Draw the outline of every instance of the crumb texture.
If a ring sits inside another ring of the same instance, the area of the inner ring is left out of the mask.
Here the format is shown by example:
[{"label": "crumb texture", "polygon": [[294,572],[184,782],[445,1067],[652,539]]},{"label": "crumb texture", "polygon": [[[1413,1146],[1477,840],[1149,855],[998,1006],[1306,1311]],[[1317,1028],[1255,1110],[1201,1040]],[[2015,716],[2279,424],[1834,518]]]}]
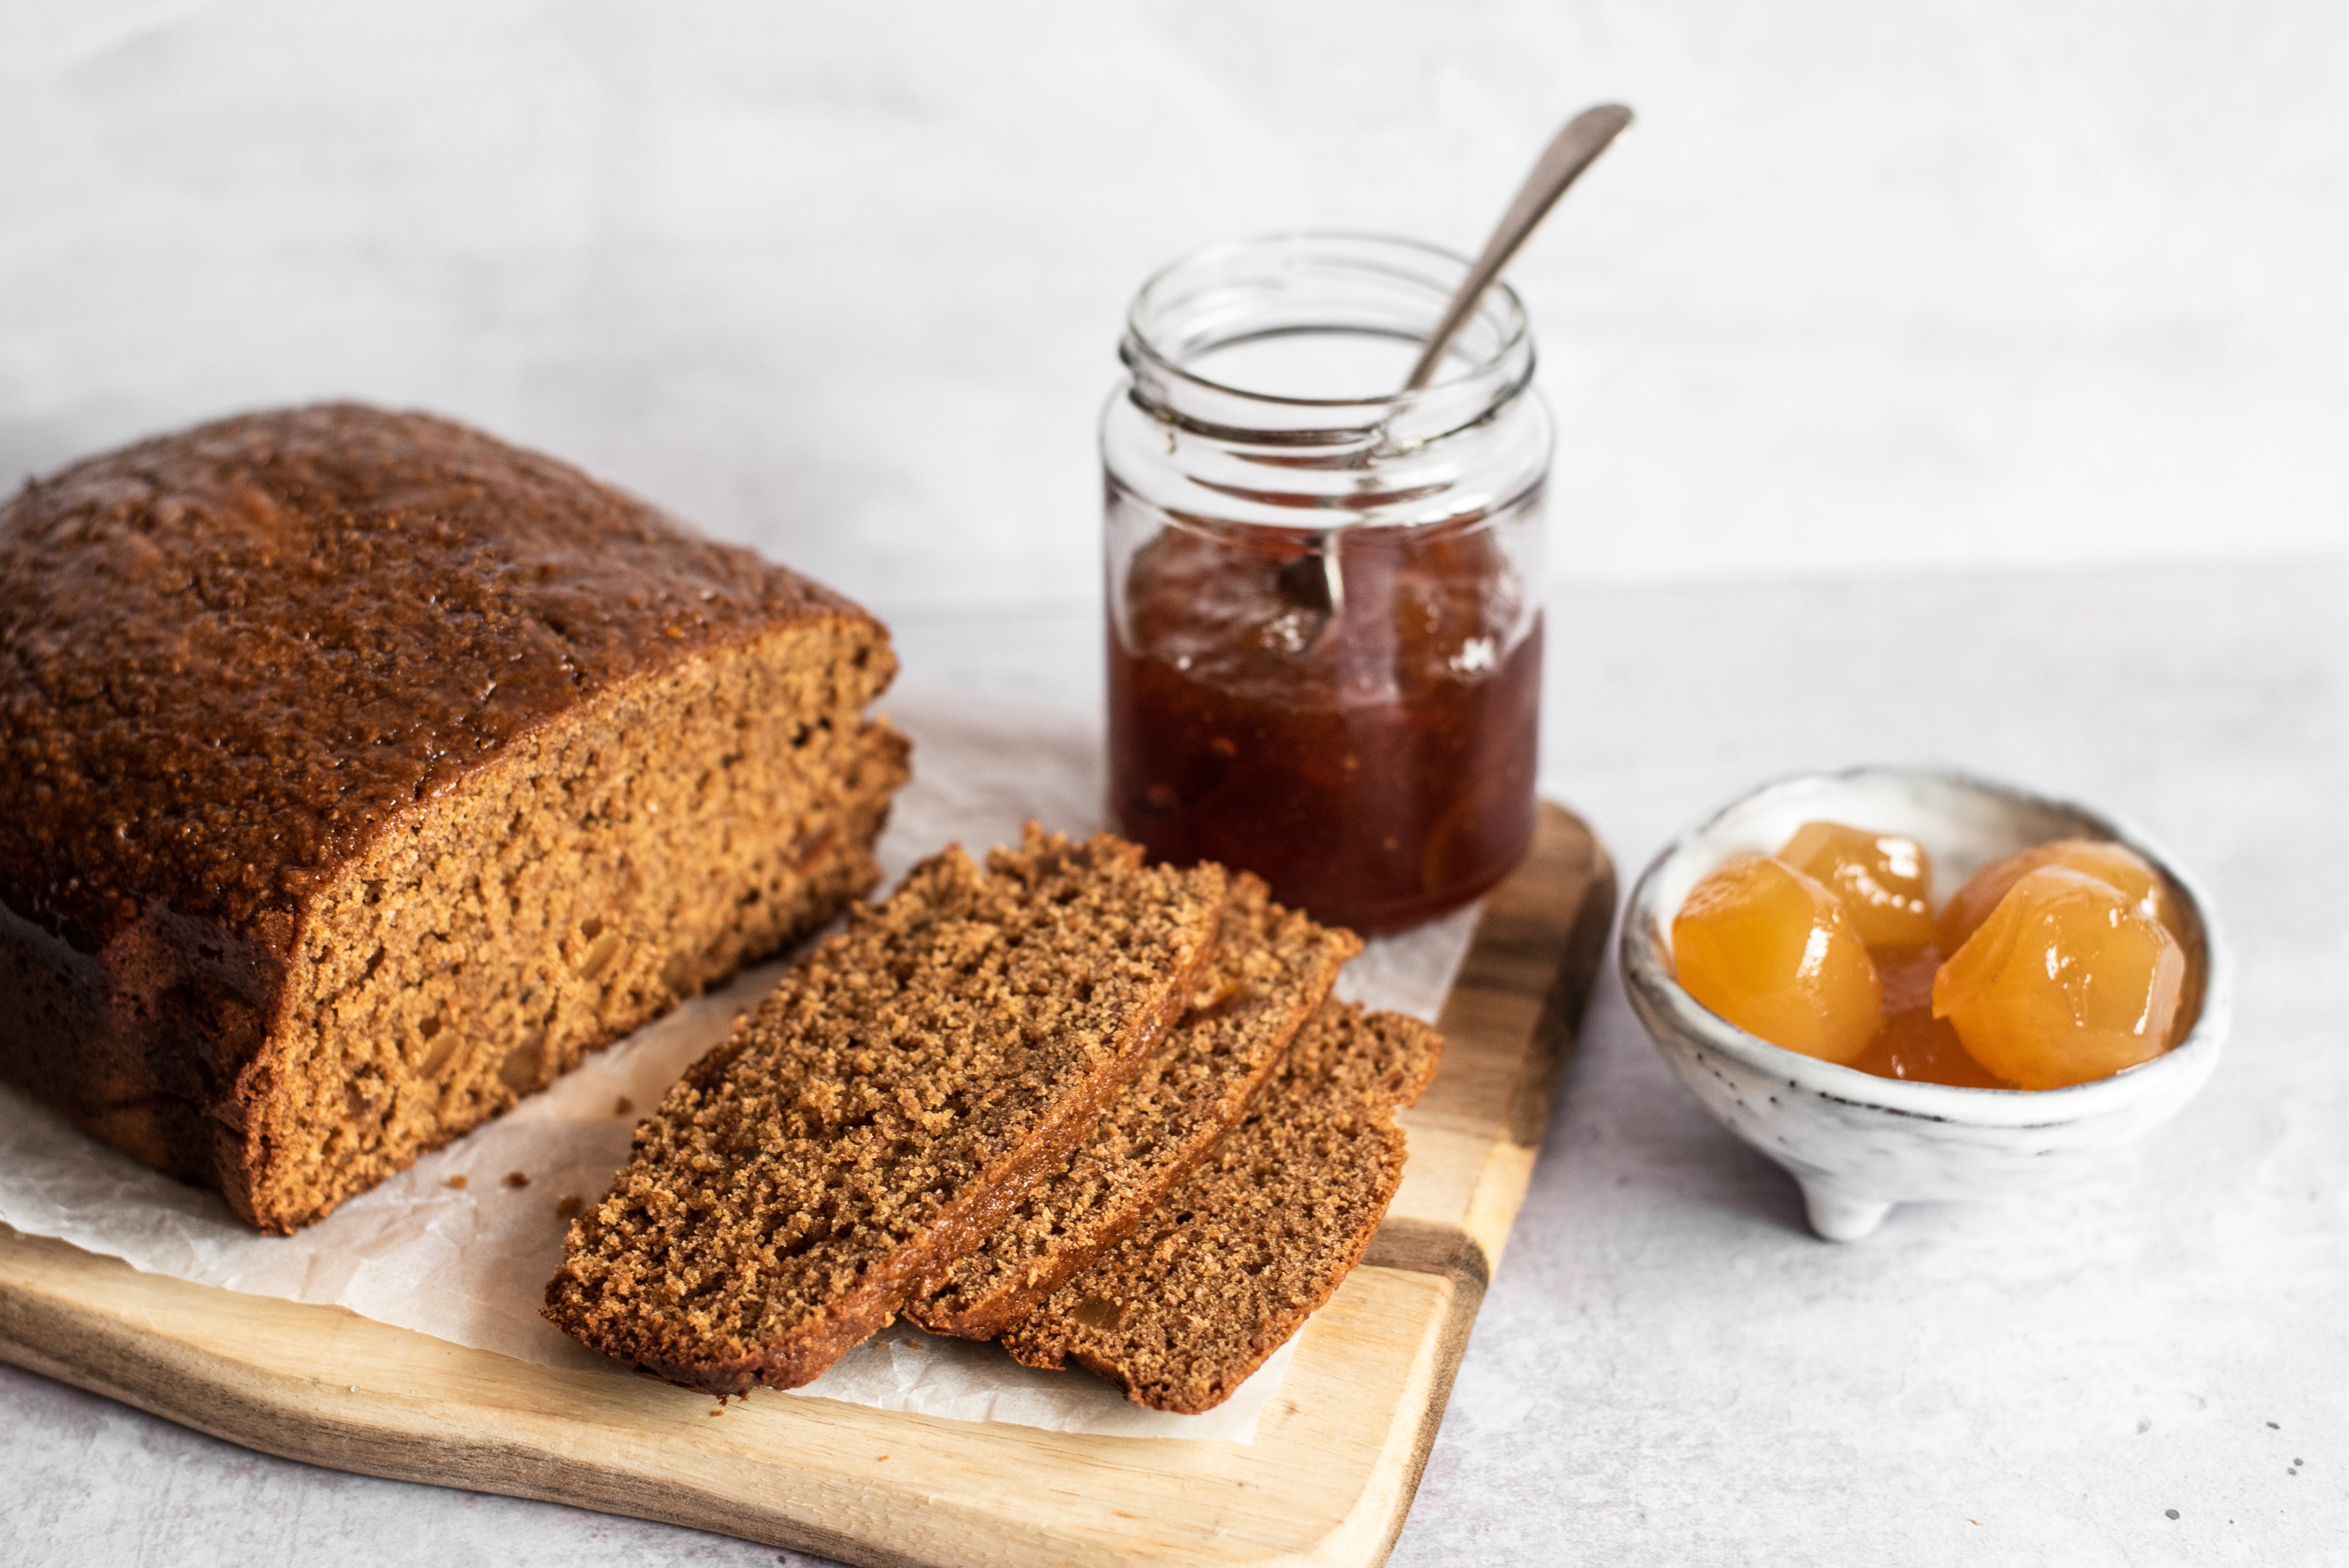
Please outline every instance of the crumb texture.
[{"label": "crumb texture", "polygon": [[930,1332],[982,1339],[996,1337],[1097,1255],[1132,1233],[1237,1121],[1292,1038],[1327,996],[1342,965],[1361,950],[1358,939],[1273,903],[1259,878],[1238,872],[1231,880],[1214,964],[1178,1026],[1108,1110],[1067,1167],[1043,1181],[986,1243],[956,1262],[939,1290],[908,1307],[907,1317]]},{"label": "crumb texture", "polygon": [[812,928],[878,878],[869,846],[907,769],[903,738],[863,711],[895,670],[885,631],[855,606],[744,550],[715,543],[570,467],[434,417],[337,405],[246,416],[132,446],[30,484],[0,509],[0,1073],[150,1165],[220,1190],[262,1228],[291,1230],[545,1084],[591,1049]]},{"label": "crumb texture", "polygon": [[1242,1121],[1137,1232],[1063,1285],[1003,1337],[1006,1347],[1022,1364],[1050,1369],[1072,1359],[1150,1407],[1191,1414],[1225,1399],[1330,1297],[1366,1249],[1401,1179],[1406,1149],[1393,1109],[1413,1100],[1435,1073],[1443,1042],[1433,1027],[1400,1015],[1371,1013],[1332,1000],[1302,1030]]},{"label": "crumb texture", "polygon": [[1145,867],[1139,848],[1105,835],[1077,844],[1031,827],[1019,851],[996,851],[983,870],[956,848],[922,863],[885,903],[854,910],[849,929],[822,943],[723,1045],[691,1069],[643,1126],[610,1194],[572,1225],[564,1262],[548,1288],[546,1316],[583,1343],[678,1382],[719,1392],[805,1384],[977,1246],[1092,1129],[1110,1100],[1139,1072],[1195,989],[1214,950],[1226,889],[1222,869]]}]

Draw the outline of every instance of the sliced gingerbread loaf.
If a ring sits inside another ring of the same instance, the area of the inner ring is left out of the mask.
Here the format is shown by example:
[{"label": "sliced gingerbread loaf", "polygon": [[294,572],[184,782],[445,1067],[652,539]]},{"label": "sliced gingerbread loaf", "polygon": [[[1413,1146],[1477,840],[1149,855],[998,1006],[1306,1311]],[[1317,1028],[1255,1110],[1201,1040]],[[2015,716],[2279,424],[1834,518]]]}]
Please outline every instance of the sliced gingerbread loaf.
[{"label": "sliced gingerbread loaf", "polygon": [[1041,1181],[988,1242],[955,1263],[939,1289],[907,1306],[907,1319],[932,1332],[966,1338],[991,1339],[1026,1315],[1098,1254],[1130,1234],[1237,1119],[1291,1039],[1326,998],[1342,965],[1361,948],[1352,933],[1323,927],[1271,902],[1265,883],[1251,874],[1231,878],[1213,968],[1185,1016],[1141,1074],[1116,1099],[1066,1168]]},{"label": "sliced gingerbread loaf", "polygon": [[1024,1365],[1053,1369],[1071,1358],[1149,1407],[1194,1414],[1223,1402],[1330,1297],[1366,1249],[1402,1178],[1406,1144],[1393,1109],[1413,1101],[1435,1074],[1443,1041],[1433,1028],[1402,1015],[1371,1012],[1328,1002],[1300,1034],[1239,1125],[1141,1229],[1070,1281],[1003,1336],[1008,1350]]},{"label": "sliced gingerbread loaf", "polygon": [[583,1344],[681,1385],[723,1393],[807,1383],[988,1237],[1087,1134],[1178,1019],[1211,960],[1226,890],[1222,869],[1143,866],[1140,848],[1103,834],[1080,845],[1031,829],[1019,851],[997,851],[983,872],[957,848],[921,864],[884,904],[853,911],[849,929],[822,943],[724,1044],[692,1068],[643,1126],[609,1195],[570,1227],[564,1262],[547,1289],[546,1316]]},{"label": "sliced gingerbread loaf", "polygon": [[0,508],[0,1074],[129,1154],[186,1181],[219,1188],[237,1213],[268,1232],[297,1228],[551,1081],[599,1046],[818,926],[878,879],[871,846],[907,768],[904,739],[864,710],[895,670],[885,628],[849,602],[743,549],[716,543],[566,465],[432,416],[339,405],[245,416],[133,446],[31,484]]}]

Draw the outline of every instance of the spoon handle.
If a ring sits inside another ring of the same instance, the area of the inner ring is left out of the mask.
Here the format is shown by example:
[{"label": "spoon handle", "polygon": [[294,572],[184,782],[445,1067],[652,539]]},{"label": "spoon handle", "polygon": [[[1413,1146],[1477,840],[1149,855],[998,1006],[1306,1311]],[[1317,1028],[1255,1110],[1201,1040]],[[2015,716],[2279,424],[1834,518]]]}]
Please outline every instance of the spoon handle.
[{"label": "spoon handle", "polygon": [[1403,389],[1414,391],[1429,384],[1455,338],[1472,316],[1482,297],[1539,222],[1572,183],[1634,119],[1631,110],[1620,105],[1605,104],[1584,110],[1567,123],[1541,155],[1426,342]]}]

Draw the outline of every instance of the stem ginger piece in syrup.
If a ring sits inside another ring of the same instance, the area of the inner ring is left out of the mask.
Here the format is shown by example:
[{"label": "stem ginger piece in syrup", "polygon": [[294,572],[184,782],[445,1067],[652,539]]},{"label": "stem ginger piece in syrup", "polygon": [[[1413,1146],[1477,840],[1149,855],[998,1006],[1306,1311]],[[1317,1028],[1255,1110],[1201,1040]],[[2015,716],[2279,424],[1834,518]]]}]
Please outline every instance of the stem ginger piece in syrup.
[{"label": "stem ginger piece in syrup", "polygon": [[1872,949],[1920,946],[1936,940],[1930,890],[1930,859],[1918,841],[1899,834],[1878,832],[1835,822],[1816,820],[1804,823],[1774,857],[1823,883],[1837,894],[1863,941]]},{"label": "stem ginger piece in syrup", "polygon": [[2100,880],[2059,865],[2044,865],[2022,877],[1934,978],[1933,1012],[1950,1020],[1968,1051],[1985,1069],[2026,1089],[2059,1088],[2105,1078],[2153,1058],[2168,1047],[2186,979],[2187,961],[2178,942],[2127,893]]},{"label": "stem ginger piece in syrup", "polygon": [[2159,923],[2173,938],[2182,938],[2182,926],[2175,900],[2158,872],[2142,858],[2121,844],[2099,841],[2070,838],[2036,845],[1982,867],[1951,899],[1938,925],[1942,951],[1954,954],[2023,876],[2043,867],[2060,866],[2105,882],[2123,893],[2143,916]]},{"label": "stem ginger piece in syrup", "polygon": [[1727,862],[1691,889],[1672,923],[1672,949],[1678,979],[1695,1000],[1728,1021],[1777,1047],[1848,1066],[1865,1051],[1883,1023],[1882,987],[1873,962],[1839,900],[1826,886],[1774,859],[1744,855]]}]

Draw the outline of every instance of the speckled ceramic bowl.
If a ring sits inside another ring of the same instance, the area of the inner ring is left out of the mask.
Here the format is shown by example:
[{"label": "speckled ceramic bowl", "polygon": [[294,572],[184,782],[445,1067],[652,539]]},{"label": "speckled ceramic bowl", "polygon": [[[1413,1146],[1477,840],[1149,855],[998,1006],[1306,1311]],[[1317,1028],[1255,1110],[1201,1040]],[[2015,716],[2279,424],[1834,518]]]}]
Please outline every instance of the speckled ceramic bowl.
[{"label": "speckled ceramic bowl", "polygon": [[[1651,863],[1634,888],[1620,938],[1620,965],[1634,1008],[1675,1073],[1731,1131],[1787,1169],[1801,1185],[1811,1226],[1821,1237],[1846,1242],[1869,1234],[1895,1202],[1993,1196],[2058,1178],[2091,1163],[2170,1117],[2205,1083],[2220,1055],[2230,1017],[2233,965],[2199,885],[2143,836],[2079,806],[1953,772],[1892,767],[1791,778],[1759,789],[1681,835]],[[1963,1088],[1884,1078],[1776,1047],[1725,1021],[1695,1002],[1673,978],[1670,923],[1692,884],[1736,854],[1773,852],[1803,821],[1823,819],[1914,837],[1933,857],[1935,898],[1945,899],[1986,861],[2064,836],[2117,841],[2144,857],[2168,877],[2183,912],[2190,968],[2181,1042],[2161,1057],[2108,1078],[2054,1090],[2025,1091]]]}]

